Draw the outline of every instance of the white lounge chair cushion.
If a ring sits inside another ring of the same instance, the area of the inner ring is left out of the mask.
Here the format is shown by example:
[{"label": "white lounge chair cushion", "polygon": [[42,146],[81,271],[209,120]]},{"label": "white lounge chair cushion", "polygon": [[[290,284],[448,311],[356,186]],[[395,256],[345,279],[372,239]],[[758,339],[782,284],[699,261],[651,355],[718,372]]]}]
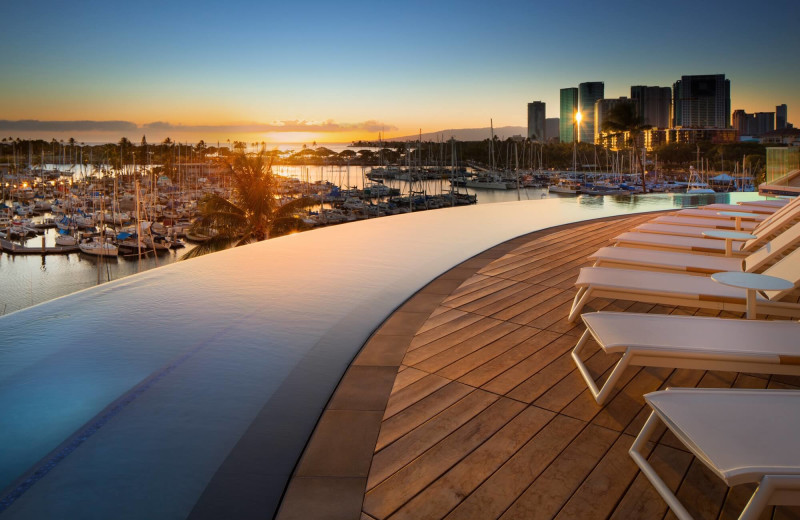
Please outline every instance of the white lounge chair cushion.
[{"label": "white lounge chair cushion", "polygon": [[[686,299],[734,302],[745,302],[746,293],[744,289],[727,286],[716,282],[710,278],[680,274],[635,270],[595,267],[585,267],[580,270],[575,286],[580,287],[590,286],[596,290],[613,290],[620,293],[618,298],[625,299],[624,293],[639,294],[654,294],[666,296],[679,296]],[[757,293],[756,301],[769,301]]]},{"label": "white lounge chair cushion", "polygon": [[[672,249],[690,251],[706,252],[724,254],[725,250],[725,241],[716,239],[706,238],[685,237],[647,233],[626,232],[619,235],[612,240],[619,244],[625,244],[625,243],[648,246],[666,249]],[[734,240],[732,244],[732,248],[734,252],[742,250],[743,246],[746,242]]]},{"label": "white lounge chair cushion", "polygon": [[[652,223],[647,223],[641,224],[634,228],[632,231],[656,234],[661,234],[677,236],[683,236],[701,238],[707,238],[703,233],[707,231],[730,231],[733,229],[721,229],[710,226],[706,227],[701,227],[677,225],[656,222]],[[752,231],[750,230],[742,230],[745,231]]]},{"label": "white lounge chair cushion", "polygon": [[768,215],[773,213],[783,207],[777,207],[755,205],[751,205],[746,203],[736,204],[716,203],[698,207],[697,209],[716,211],[732,211],[743,212],[762,213]]},{"label": "white lounge chair cushion", "polygon": [[678,270],[710,274],[723,271],[743,271],[743,262],[741,258],[702,255],[689,253],[633,248],[617,247],[603,247],[590,256],[590,260],[602,262],[606,261],[619,264],[651,266],[655,268]]},{"label": "white lounge chair cushion", "polygon": [[[718,215],[717,212],[722,211],[731,211],[735,209],[739,211],[745,211],[742,208],[737,206],[736,208],[730,209],[717,209],[716,211],[713,209],[685,209],[678,212],[679,215],[691,216],[701,218],[719,219],[734,220],[734,218],[722,215]],[[743,220],[752,221],[763,221],[771,215],[759,214],[752,217],[743,218]]]},{"label": "white lounge chair cushion", "polygon": [[759,481],[765,475],[800,475],[800,450],[798,446],[800,427],[800,391],[786,390],[713,389],[671,389],[645,395],[645,399],[666,425],[697,457],[730,486]]},{"label": "white lounge chair cushion", "polygon": [[767,363],[800,364],[800,323],[791,321],[744,320],[689,316],[607,312],[583,313],[582,319],[600,346],[607,352],[623,352],[629,349],[662,353],[666,356],[687,357],[707,357],[711,355],[738,360],[744,359]]},{"label": "white lounge chair cushion", "polygon": [[[678,215],[664,215],[649,221],[653,223],[677,225],[692,227],[697,227],[719,229],[727,229],[731,230],[735,229],[735,221],[715,219],[698,218]],[[741,223],[741,229],[749,231],[756,227],[758,223],[745,221]]]}]

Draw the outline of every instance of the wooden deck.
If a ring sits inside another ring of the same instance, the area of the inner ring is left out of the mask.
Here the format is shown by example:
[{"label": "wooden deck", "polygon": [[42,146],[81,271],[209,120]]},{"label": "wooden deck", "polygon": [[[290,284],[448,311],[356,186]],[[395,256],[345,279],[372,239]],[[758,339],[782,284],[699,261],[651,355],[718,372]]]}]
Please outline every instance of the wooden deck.
[{"label": "wooden deck", "polygon": [[[355,486],[365,485],[360,519],[620,519],[675,518],[627,453],[649,412],[642,395],[668,386],[701,387],[800,388],[800,378],[696,370],[630,367],[605,407],[597,406],[569,355],[584,327],[565,321],[575,292],[573,284],[588,255],[616,236],[653,216],[637,216],[624,219],[578,225],[538,235],[486,264],[439,301],[434,310],[414,325],[383,411],[368,472]],[[663,428],[650,448],[649,460],[697,519],[737,518],[752,490],[749,486],[728,489]],[[585,309],[742,317],[736,314],[595,298]],[[593,342],[587,350],[587,366],[597,375],[607,373],[618,358],[604,355]],[[763,518],[781,519],[800,518],[800,508],[780,507]],[[301,498],[290,484],[284,506]],[[278,518],[301,517],[285,507]]]}]

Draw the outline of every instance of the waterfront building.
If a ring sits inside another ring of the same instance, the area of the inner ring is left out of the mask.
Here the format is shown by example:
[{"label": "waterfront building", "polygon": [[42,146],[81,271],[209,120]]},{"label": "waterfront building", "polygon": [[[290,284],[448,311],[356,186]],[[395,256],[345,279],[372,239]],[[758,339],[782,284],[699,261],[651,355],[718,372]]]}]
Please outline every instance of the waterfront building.
[{"label": "waterfront building", "polygon": [[730,128],[731,105],[730,100],[730,80],[726,79],[724,74],[715,74],[713,75],[696,75],[684,76],[673,85],[673,127],[710,128],[725,129]]},{"label": "waterfront building", "polygon": [[781,129],[777,129],[771,132],[766,133],[760,137],[761,144],[782,145],[792,147],[800,147],[800,129],[789,127]]},{"label": "waterfront building", "polygon": [[743,110],[735,110],[733,113],[733,120],[732,127],[736,130],[740,137],[745,136],[750,136],[757,137],[766,134],[775,130],[775,113],[771,112],[761,112],[749,114]]},{"label": "waterfront building", "polygon": [[711,142],[716,144],[737,142],[737,134],[736,130],[729,128],[673,128],[666,130],[666,144],[675,143],[694,144],[702,142]]},{"label": "waterfront building", "polygon": [[787,127],[787,123],[788,110],[786,104],[776,105],[776,130],[780,130]]},{"label": "waterfront building", "polygon": [[604,82],[585,82],[579,84],[578,105],[582,115],[582,119],[580,126],[578,140],[580,142],[595,143],[595,117],[594,113],[595,105],[597,101],[604,98]]},{"label": "waterfront building", "polygon": [[649,125],[653,128],[669,128],[671,121],[670,116],[672,101],[672,90],[670,87],[648,86],[632,86],[630,96],[636,108],[637,115],[645,125]]},{"label": "waterfront building", "polygon": [[578,88],[571,87],[569,88],[564,88],[560,90],[560,108],[559,131],[559,138],[562,143],[570,143],[576,140],[575,131],[575,115],[578,109]]},{"label": "waterfront building", "polygon": [[527,137],[530,139],[544,142],[547,138],[545,110],[546,104],[540,101],[535,101],[528,104],[528,126]]},{"label": "waterfront building", "polygon": [[592,142],[599,145],[603,139],[601,135],[603,133],[603,125],[607,118],[608,113],[616,106],[623,103],[633,103],[632,100],[625,97],[621,97],[616,99],[600,99],[596,101],[593,112],[594,112],[594,129],[595,133]]}]

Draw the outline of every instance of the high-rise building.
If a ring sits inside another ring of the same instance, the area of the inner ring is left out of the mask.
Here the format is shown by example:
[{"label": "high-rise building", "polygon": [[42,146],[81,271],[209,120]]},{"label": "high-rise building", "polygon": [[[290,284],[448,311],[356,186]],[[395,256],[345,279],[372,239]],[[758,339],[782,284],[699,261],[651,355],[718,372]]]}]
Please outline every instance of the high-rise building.
[{"label": "high-rise building", "polygon": [[653,128],[669,128],[671,123],[670,115],[672,100],[672,90],[670,87],[646,86],[631,86],[631,98],[636,108],[636,113],[642,122],[642,124],[649,125]]},{"label": "high-rise building", "polygon": [[742,110],[735,110],[733,114],[733,127],[737,132],[739,136],[750,136],[755,137],[760,136],[775,130],[775,118],[776,114],[772,112],[762,112],[749,114]]},{"label": "high-rise building", "polygon": [[[633,100],[623,97],[616,99],[600,99],[595,103],[594,112],[594,124],[595,134],[593,140],[594,143],[599,144],[601,143],[601,134],[603,130],[603,125],[607,118],[608,113],[615,107],[623,103],[633,103]],[[584,126],[582,122],[580,126]]]},{"label": "high-rise building", "polygon": [[559,140],[559,123],[560,119],[558,117],[554,118],[547,118],[545,121],[545,134],[548,140]]},{"label": "high-rise building", "polygon": [[749,129],[748,114],[744,110],[738,109],[733,111],[732,118],[732,128],[736,130],[739,136],[745,136],[749,135]]},{"label": "high-rise building", "polygon": [[562,143],[571,143],[576,139],[575,130],[575,115],[578,109],[578,88],[572,87],[560,89],[560,108],[559,131],[559,138]]},{"label": "high-rise building", "polygon": [[673,127],[704,128],[730,128],[731,107],[730,102],[730,80],[725,79],[724,73],[714,75],[698,75],[684,76],[673,85]]},{"label": "high-rise building", "polygon": [[775,130],[775,118],[776,114],[773,112],[759,112],[753,114],[753,118],[751,131],[751,135],[760,136]]},{"label": "high-rise building", "polygon": [[776,106],[776,110],[775,114],[776,118],[776,129],[779,130],[787,127],[787,120],[788,112],[786,103]]},{"label": "high-rise building", "polygon": [[578,103],[582,118],[580,125],[578,140],[582,142],[594,143],[595,135],[595,120],[594,109],[597,101],[604,98],[604,82],[584,82],[579,85]]},{"label": "high-rise building", "polygon": [[547,140],[547,135],[545,123],[545,103],[540,101],[535,101],[528,104],[528,126],[527,137],[530,139],[543,142]]}]

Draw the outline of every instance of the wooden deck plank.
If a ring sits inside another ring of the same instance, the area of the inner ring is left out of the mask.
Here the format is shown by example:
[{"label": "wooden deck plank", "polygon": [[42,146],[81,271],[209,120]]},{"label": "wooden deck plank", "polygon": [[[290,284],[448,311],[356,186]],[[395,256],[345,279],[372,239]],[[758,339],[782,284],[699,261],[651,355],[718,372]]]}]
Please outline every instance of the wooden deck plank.
[{"label": "wooden deck plank", "polygon": [[443,518],[514,454],[552,419],[553,413],[533,407],[528,407],[482,445],[439,479],[411,500],[392,517],[394,520],[425,518]]},{"label": "wooden deck plank", "polygon": [[510,458],[506,463],[445,517],[449,520],[463,519],[465,520],[498,518],[549,465],[552,461],[581,431],[585,423],[562,416],[556,416],[521,449]]},{"label": "wooden deck plank", "polygon": [[506,322],[500,322],[499,325],[490,328],[481,333],[474,336],[432,356],[414,365],[415,368],[429,372],[434,373],[470,354],[506,336],[522,326]]},{"label": "wooden deck plank", "polygon": [[501,517],[504,520],[525,520],[550,519],[556,516],[575,491],[594,468],[600,458],[605,454],[618,438],[618,434],[600,427],[589,425],[562,451],[550,465],[512,505]]},{"label": "wooden deck plank", "polygon": [[376,452],[373,458],[366,489],[371,489],[426,451],[491,405],[499,397],[486,392],[475,390],[436,416],[384,448]]},{"label": "wooden deck plank", "polygon": [[403,360],[403,364],[413,366],[458,344],[469,341],[493,328],[503,325],[510,325],[505,322],[491,318],[482,318],[472,323],[455,331],[447,335],[413,349],[409,348]]},{"label": "wooden deck plank", "polygon": [[392,513],[433,482],[493,435],[524,409],[524,404],[508,399],[501,398],[426,452],[403,467],[393,475],[367,493],[364,502],[364,511],[375,516],[385,517]]},{"label": "wooden deck plank", "polygon": [[434,311],[428,319],[417,332],[417,334],[423,333],[445,324],[453,320],[467,315],[466,312],[439,305]]},{"label": "wooden deck plank", "polygon": [[467,355],[436,372],[439,376],[455,380],[500,355],[542,331],[531,327],[521,326],[519,328],[478,350]]},{"label": "wooden deck plank", "polygon": [[[425,397],[426,397],[445,385],[451,383],[448,379],[425,373],[421,371],[417,371],[427,374],[412,383],[398,390],[391,393],[384,414],[384,420],[392,416]],[[410,368],[403,373],[416,369]]]},{"label": "wooden deck plank", "polygon": [[543,286],[526,284],[526,286],[523,290],[510,294],[505,295],[501,298],[495,298],[485,299],[480,306],[470,309],[463,307],[460,309],[486,316],[491,316],[510,307],[526,300],[547,289]]},{"label": "wooden deck plank", "polygon": [[375,451],[378,451],[427,421],[452,405],[474,390],[472,387],[453,381],[411,405],[400,412],[384,420],[376,444]]},{"label": "wooden deck plank", "polygon": [[[507,298],[511,298],[520,293],[527,294],[525,291],[530,289],[533,285],[522,282],[512,282],[512,284],[504,288],[495,291],[482,297],[464,304],[456,307],[463,311],[486,315],[486,312],[476,312],[483,307],[489,306],[498,302],[501,302]],[[518,298],[525,298],[519,294]],[[540,287],[538,290],[541,291]]]},{"label": "wooden deck plank", "polygon": [[460,382],[477,387],[481,387],[485,383],[514,366],[519,362],[527,358],[553,341],[557,339],[560,335],[546,331],[541,331],[529,339],[524,341],[518,345],[495,357],[458,378]]},{"label": "wooden deck plank", "polygon": [[634,479],[638,471],[638,467],[628,455],[628,451],[633,441],[633,437],[622,435],[616,441],[581,485],[571,497],[555,518],[560,519],[591,518],[606,518],[614,509],[620,497]]},{"label": "wooden deck plank", "polygon": [[451,334],[462,332],[464,327],[468,326],[483,319],[484,317],[469,313],[464,314],[437,326],[426,330],[425,332],[419,332],[414,336],[408,349],[409,352],[441,339]]},{"label": "wooden deck plank", "polygon": [[521,383],[539,372],[566,352],[574,347],[574,338],[570,337],[559,336],[555,341],[549,343],[527,358],[515,364],[504,372],[482,386],[486,390],[503,395],[510,391]]}]

